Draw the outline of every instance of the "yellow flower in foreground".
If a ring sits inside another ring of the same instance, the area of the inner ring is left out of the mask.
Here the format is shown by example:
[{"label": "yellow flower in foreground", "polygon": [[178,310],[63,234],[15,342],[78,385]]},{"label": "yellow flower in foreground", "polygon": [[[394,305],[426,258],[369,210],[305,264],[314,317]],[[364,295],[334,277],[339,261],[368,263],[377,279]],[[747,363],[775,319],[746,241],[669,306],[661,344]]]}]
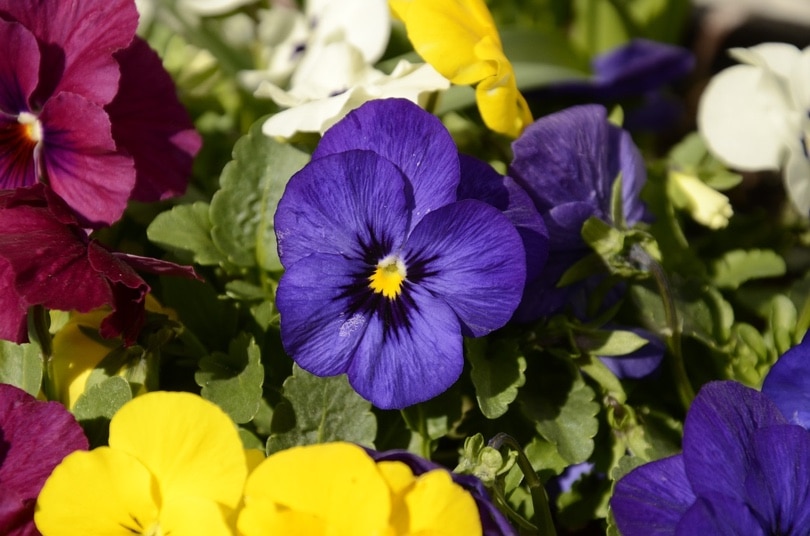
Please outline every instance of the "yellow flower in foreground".
[{"label": "yellow flower in foreground", "polygon": [[355,536],[359,534],[386,536],[426,535],[445,536],[474,536],[482,534],[479,512],[473,497],[453,481],[448,470],[438,469],[415,476],[406,464],[398,461],[375,462],[361,447],[347,443],[329,443],[288,449],[270,456],[251,473],[245,486],[245,507],[238,520],[239,532],[246,536],[273,534],[312,536]]},{"label": "yellow flower in foreground", "polygon": [[123,406],[114,416],[110,425],[109,447],[101,447],[88,452],[79,451],[67,456],[46,481],[37,501],[35,523],[44,536],[142,535],[147,536],[216,536],[233,534],[228,518],[240,502],[247,471],[245,452],[235,426],[229,417],[215,405],[191,393],[153,392],[134,399]]},{"label": "yellow flower in foreground", "polygon": [[389,0],[389,4],[397,17],[404,22],[408,36],[415,50],[423,59],[454,84],[465,85],[476,84],[476,100],[484,123],[493,130],[516,138],[533,119],[528,105],[517,87],[513,67],[504,54],[499,34],[491,15],[483,0]]}]

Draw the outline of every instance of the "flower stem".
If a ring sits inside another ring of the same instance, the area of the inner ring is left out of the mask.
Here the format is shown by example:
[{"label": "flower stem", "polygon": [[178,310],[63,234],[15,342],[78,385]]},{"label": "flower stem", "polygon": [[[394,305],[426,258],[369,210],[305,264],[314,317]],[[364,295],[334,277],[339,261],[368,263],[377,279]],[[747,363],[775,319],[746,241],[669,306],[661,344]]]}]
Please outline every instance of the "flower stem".
[{"label": "flower stem", "polygon": [[28,315],[29,336],[35,344],[39,346],[42,359],[43,373],[41,385],[42,390],[47,400],[58,400],[55,385],[55,380],[53,372],[52,351],[53,353],[52,338],[49,329],[50,318],[47,310],[41,305],[36,305],[31,308]]}]

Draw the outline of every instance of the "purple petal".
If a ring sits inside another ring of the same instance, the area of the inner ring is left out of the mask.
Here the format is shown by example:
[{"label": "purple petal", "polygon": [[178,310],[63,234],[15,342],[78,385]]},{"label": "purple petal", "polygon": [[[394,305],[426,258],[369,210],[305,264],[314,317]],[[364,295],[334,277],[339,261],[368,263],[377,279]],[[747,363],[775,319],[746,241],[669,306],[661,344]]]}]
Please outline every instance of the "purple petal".
[{"label": "purple petal", "polygon": [[412,232],[403,250],[409,280],[446,302],[460,318],[465,335],[482,336],[504,325],[511,317],[521,298],[525,282],[525,255],[520,235],[506,217],[493,207],[476,200],[463,200],[440,208],[425,216]]},{"label": "purple petal", "polygon": [[20,343],[28,341],[26,317],[28,309],[16,291],[14,284],[14,275],[9,264],[0,258],[0,339]]},{"label": "purple petal", "polygon": [[450,135],[438,119],[415,104],[405,99],[381,99],[367,102],[349,114],[325,133],[313,155],[313,159],[336,153],[357,149],[370,150],[386,158],[395,164],[409,180],[413,187],[414,205],[411,228],[428,212],[456,200],[456,191],[459,181],[459,165],[456,147]]},{"label": "purple petal", "polygon": [[16,117],[3,115],[0,111],[0,189],[10,189],[22,187],[34,184],[37,180],[37,168],[36,157],[37,145],[29,136],[24,125],[20,124]]},{"label": "purple petal", "polygon": [[810,432],[799,426],[793,425],[780,425],[763,428],[755,431],[752,443],[754,462],[745,484],[748,504],[762,521],[769,534],[793,534],[796,529],[810,527]]},{"label": "purple petal", "polygon": [[686,477],[682,455],[676,455],[643,465],[630,472],[617,482],[610,503],[617,526],[624,536],[672,536],[680,519],[695,500],[695,496]]},{"label": "purple petal", "polygon": [[26,28],[19,24],[0,20],[0,41],[3,47],[3,53],[0,57],[0,111],[15,116],[24,111],[30,111],[29,98],[37,86],[40,54],[36,39]]},{"label": "purple petal", "polygon": [[161,60],[144,41],[136,37],[128,48],[114,54],[121,67],[120,88],[114,99],[106,108],[112,124],[112,134],[118,147],[122,148],[134,158],[137,177],[131,199],[144,202],[151,202],[184,194],[190,176],[193,159],[201,145],[201,138],[194,129],[188,114],[177,98],[174,83],[163,67]]},{"label": "purple petal", "polygon": [[806,428],[810,428],[810,375],[807,370],[810,365],[810,340],[806,337],[800,344],[792,348],[780,357],[767,374],[762,387],[762,392],[776,404],[787,419]]},{"label": "purple petal", "polygon": [[696,494],[702,495],[714,492],[732,497],[739,501],[744,501],[744,484],[747,472],[752,463],[751,439],[755,430],[763,427],[787,422],[776,406],[764,394],[732,381],[716,381],[704,385],[691,406],[684,424],[683,456],[687,475]]},{"label": "purple petal", "polygon": [[103,109],[78,95],[67,93],[60,93],[47,102],[40,117],[44,134],[42,152],[47,181],[56,193],[90,226],[106,225],[118,220],[123,213],[135,182],[135,171],[132,159],[116,151],[116,147],[111,135],[109,119]]},{"label": "purple petal", "polygon": [[675,532],[675,536],[691,536],[700,535],[723,536],[769,536],[745,504],[734,498],[716,494],[709,494],[711,496],[698,498],[695,503],[684,515]]},{"label": "purple petal", "polygon": [[287,353],[304,369],[318,376],[329,376],[347,372],[350,358],[367,328],[369,321],[369,313],[352,310],[351,296],[344,291],[356,285],[358,276],[367,266],[360,261],[348,259],[339,255],[315,253],[300,260],[287,268],[279,283],[275,300],[280,313],[282,343]]},{"label": "purple petal", "polygon": [[396,325],[387,325],[379,315],[371,316],[349,365],[348,374],[349,381],[357,392],[376,406],[383,409],[400,409],[432,398],[447,390],[460,376],[464,363],[461,330],[457,316],[446,303],[418,286],[414,286],[407,290],[414,304],[407,309],[407,323]]},{"label": "purple petal", "polygon": [[527,270],[527,280],[532,280],[539,276],[548,256],[549,236],[544,222],[527,193],[511,178],[500,175],[490,165],[471,156],[460,154],[461,178],[458,189],[458,199],[476,199],[491,205],[504,213],[516,228],[521,236],[526,254]]},{"label": "purple petal", "polygon": [[279,255],[284,266],[288,268],[305,256],[315,253],[328,253],[348,256],[355,259],[363,259],[368,253],[375,257],[366,261],[374,265],[387,254],[401,246],[408,226],[410,186],[399,170],[389,161],[369,151],[351,151],[313,160],[291,178],[281,199],[275,217],[275,230],[277,235]]},{"label": "purple petal", "polygon": [[83,0],[79,2],[30,0],[0,0],[0,18],[19,22],[31,31],[41,44],[40,86],[36,93],[36,100],[43,104],[51,95],[64,91],[76,93],[99,105],[103,105],[111,101],[118,89],[119,68],[111,53],[127,46],[134,36],[138,21],[138,13],[132,0]]}]

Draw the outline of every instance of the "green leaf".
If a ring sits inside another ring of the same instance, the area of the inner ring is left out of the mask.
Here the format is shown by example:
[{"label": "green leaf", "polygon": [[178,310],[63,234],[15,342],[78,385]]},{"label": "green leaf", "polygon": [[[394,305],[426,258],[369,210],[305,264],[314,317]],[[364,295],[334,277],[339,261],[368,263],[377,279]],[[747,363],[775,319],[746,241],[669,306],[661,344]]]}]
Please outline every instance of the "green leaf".
[{"label": "green leaf", "polygon": [[263,118],[250,127],[249,133],[241,138],[234,147],[233,160],[225,166],[220,179],[221,189],[212,197],[210,213],[213,243],[237,266],[246,267],[258,266],[266,271],[276,271],[282,268],[277,253],[276,239],[273,224],[273,217],[282,194],[290,177],[307,163],[309,155],[289,145],[280,143],[262,133]]},{"label": "green leaf", "polygon": [[489,338],[465,339],[467,357],[472,365],[471,378],[476,390],[476,398],[482,412],[487,418],[494,419],[506,413],[510,404],[515,400],[519,387],[523,386],[525,382],[526,361],[521,352],[517,340],[512,339],[488,337]]},{"label": "green leaf", "polygon": [[629,354],[649,343],[646,339],[631,331],[614,330],[614,331],[591,329],[578,326],[573,326],[575,339],[579,349],[590,354],[598,356],[617,356]]},{"label": "green leaf", "polygon": [[10,384],[20,388],[33,396],[38,396],[41,386],[43,371],[42,359],[38,347],[32,344],[19,345],[8,341],[0,341],[0,383]]},{"label": "green leaf", "polygon": [[228,354],[216,352],[200,360],[199,365],[200,369],[195,375],[195,381],[202,389],[201,394],[204,398],[217,404],[237,423],[248,423],[258,412],[262,394],[262,386],[264,379],[264,370],[260,360],[261,351],[249,335],[243,333],[231,342]]},{"label": "green leaf", "polygon": [[106,444],[109,433],[109,423],[115,413],[127,402],[132,399],[132,392],[129,384],[123,377],[113,376],[86,390],[77,400],[72,410],[76,419],[83,428],[92,448]]},{"label": "green leaf", "polygon": [[712,264],[713,281],[717,287],[735,289],[748,280],[759,278],[778,277],[785,274],[786,268],[784,259],[773,251],[757,249],[751,250],[743,250],[739,249],[728,252]]},{"label": "green leaf", "polygon": [[[267,441],[267,455],[293,446],[323,443],[333,441],[348,441],[371,447],[375,438],[377,425],[375,416],[371,411],[371,404],[358,395],[350,385],[345,375],[322,378],[313,375],[294,365],[292,375],[283,383],[283,396],[288,402],[294,416],[294,424],[292,428],[281,432],[274,432]],[[279,412],[279,407],[274,414],[274,426]]]},{"label": "green leaf", "polygon": [[419,454],[428,459],[436,445],[436,440],[447,435],[461,418],[462,410],[462,400],[458,386],[454,386],[435,398],[406,408],[400,411],[408,428],[414,432],[408,449]]},{"label": "green leaf", "polygon": [[589,56],[593,56],[614,48],[628,41],[630,37],[621,13],[610,0],[572,0],[575,16],[570,28],[571,41]]},{"label": "green leaf", "polygon": [[147,236],[149,240],[177,254],[182,260],[203,265],[217,265],[226,261],[226,256],[215,245],[211,237],[212,224],[209,218],[209,204],[202,202],[197,202],[190,205],[179,205],[166,212],[161,213],[152,221],[147,230]]}]

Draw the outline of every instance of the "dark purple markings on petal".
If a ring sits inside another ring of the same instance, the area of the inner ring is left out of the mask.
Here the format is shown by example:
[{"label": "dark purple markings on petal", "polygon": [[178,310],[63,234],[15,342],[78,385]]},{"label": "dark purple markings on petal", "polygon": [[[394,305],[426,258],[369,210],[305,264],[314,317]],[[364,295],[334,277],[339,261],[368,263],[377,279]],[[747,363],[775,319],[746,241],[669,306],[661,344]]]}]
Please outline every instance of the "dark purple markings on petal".
[{"label": "dark purple markings on petal", "polygon": [[679,536],[709,535],[714,536],[773,536],[764,530],[755,517],[745,504],[734,498],[718,494],[709,494],[698,499],[687,511],[672,534]]},{"label": "dark purple markings on petal", "polygon": [[118,147],[123,149],[134,158],[137,177],[131,199],[144,202],[150,202],[181,195],[185,192],[191,172],[193,159],[201,147],[201,138],[195,130],[187,112],[177,99],[175,86],[157,54],[141,39],[136,37],[129,47],[114,54],[121,67],[120,88],[114,99],[105,109],[109,115],[112,127],[112,134]]},{"label": "dark purple markings on petal", "polygon": [[752,444],[754,462],[747,476],[745,487],[748,505],[767,533],[789,536],[805,535],[810,525],[810,432],[797,425],[778,425],[759,429],[754,432]]},{"label": "dark purple markings on petal", "polygon": [[0,189],[11,189],[33,185],[37,180],[37,144],[30,136],[26,126],[20,123],[16,117],[6,116],[0,113]]},{"label": "dark purple markings on petal", "polygon": [[413,189],[413,216],[409,227],[413,228],[427,213],[456,200],[456,190],[459,183],[459,165],[456,146],[449,133],[437,118],[406,99],[380,99],[367,102],[349,114],[326,132],[313,154],[313,160],[332,154],[359,149],[372,151],[393,162],[409,180]]},{"label": "dark purple markings on petal", "polygon": [[378,315],[368,317],[368,324],[351,359],[347,373],[350,383],[358,393],[378,407],[385,409],[400,409],[433,398],[448,389],[459,377],[463,368],[462,340],[458,318],[454,312],[445,302],[417,285],[410,290],[410,296],[419,307],[408,308],[409,330],[389,330],[387,337],[383,318]]},{"label": "dark purple markings on petal", "polygon": [[[412,205],[412,195],[410,185],[399,169],[389,161],[369,151],[349,151],[313,160],[291,178],[281,199],[274,220],[280,258],[286,269],[313,252],[342,255],[354,259],[363,259],[375,265],[384,256],[400,247],[405,238],[410,216],[408,207]],[[380,258],[368,258],[378,251],[382,252]]]},{"label": "dark purple markings on petal", "polygon": [[41,105],[51,96],[61,91],[67,91],[79,94],[96,104],[103,105],[111,101],[118,90],[119,73],[118,66],[112,54],[130,43],[137,27],[138,15],[135,5],[131,0],[90,0],[76,1],[0,0],[0,18],[11,21],[18,21],[32,32],[39,42],[42,55],[39,78],[40,84],[34,97],[33,107]]},{"label": "dark purple markings on petal", "polygon": [[677,455],[645,464],[635,469],[626,475],[617,482],[610,503],[617,526],[624,536],[671,536],[681,517],[696,499],[686,477],[682,456]]},{"label": "dark purple markings on petal", "polygon": [[464,335],[481,336],[503,326],[511,317],[520,300],[525,284],[525,254],[520,236],[510,221],[499,211],[491,206],[477,200],[463,200],[442,207],[425,216],[412,232],[403,250],[403,257],[408,268],[408,281],[416,287],[422,287],[436,297],[445,301],[459,317]]},{"label": "dark purple markings on petal", "polygon": [[686,473],[696,494],[701,495],[715,492],[744,501],[744,482],[754,456],[751,446],[752,437],[755,430],[767,426],[787,423],[774,403],[761,393],[733,381],[718,381],[706,384],[697,395],[687,415],[684,426],[683,453]]},{"label": "dark purple markings on petal", "polygon": [[810,365],[810,339],[806,338],[798,345],[792,348],[780,357],[767,374],[762,387],[762,392],[776,404],[787,419],[806,428],[810,428],[810,376],[807,372]]},{"label": "dark purple markings on petal", "polygon": [[29,98],[37,85],[40,55],[39,50],[35,37],[22,25],[0,19],[0,42],[3,51],[0,55],[0,115],[5,114],[14,116],[24,111],[30,111]]},{"label": "dark purple markings on petal", "polygon": [[132,158],[117,151],[111,133],[109,118],[102,108],[76,94],[60,93],[48,101],[40,116],[43,127],[42,157],[47,182],[60,197],[80,216],[83,224],[93,227],[107,225],[119,219],[125,209],[135,182],[135,170]]}]

